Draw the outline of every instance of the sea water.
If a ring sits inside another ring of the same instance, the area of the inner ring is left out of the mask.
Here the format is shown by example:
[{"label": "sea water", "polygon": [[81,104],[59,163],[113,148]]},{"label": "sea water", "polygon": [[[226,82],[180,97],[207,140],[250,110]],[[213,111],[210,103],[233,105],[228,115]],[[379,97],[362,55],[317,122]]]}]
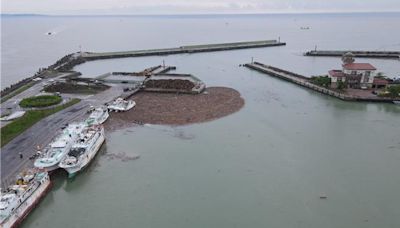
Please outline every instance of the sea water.
[{"label": "sea water", "polygon": [[[287,42],[287,46],[221,52],[92,61],[76,67],[84,76],[91,77],[113,71],[138,71],[161,63],[177,66],[177,72],[194,74],[209,86],[225,86],[239,90],[246,103],[239,112],[210,122],[177,127],[153,125],[136,126],[107,133],[106,143],[88,168],[71,180],[62,171],[53,177],[54,188],[24,222],[22,227],[183,227],[333,227],[400,227],[400,165],[400,107],[390,104],[346,102],[314,92],[240,66],[253,58],[257,61],[309,76],[326,74],[329,69],[340,69],[340,58],[322,57],[304,57],[301,53],[315,48],[320,49],[400,50],[398,23],[400,14],[319,14],[315,15],[203,16],[136,17],[2,17],[2,88],[34,73],[37,68],[49,65],[64,54],[79,51],[79,45],[83,51],[113,51],[171,47],[195,44],[271,39]],[[369,62],[391,78],[400,74],[399,60],[356,59],[360,62]],[[328,199],[320,199],[320,195],[326,195]],[[131,160],[137,155],[141,155],[138,160]],[[311,27],[307,31],[300,27]],[[50,30],[54,35],[46,35]]]}]

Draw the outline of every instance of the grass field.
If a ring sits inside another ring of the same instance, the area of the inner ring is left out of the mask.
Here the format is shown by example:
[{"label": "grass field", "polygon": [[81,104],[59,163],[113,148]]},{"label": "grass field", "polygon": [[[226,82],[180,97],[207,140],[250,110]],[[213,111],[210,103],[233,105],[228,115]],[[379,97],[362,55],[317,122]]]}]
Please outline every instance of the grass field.
[{"label": "grass field", "polygon": [[2,147],[26,130],[44,118],[64,109],[73,105],[81,101],[78,99],[72,99],[72,100],[62,105],[55,108],[43,110],[31,110],[26,112],[22,117],[15,120],[9,124],[1,128],[1,147]]},{"label": "grass field", "polygon": [[93,85],[94,84],[88,85],[83,85],[71,83],[58,82],[58,83],[53,84],[46,87],[44,89],[45,92],[58,92],[62,93],[79,94],[95,94],[99,92],[103,91],[111,87],[108,86],[103,84],[99,84]]},{"label": "grass field", "polygon": [[62,101],[62,98],[58,96],[54,95],[41,95],[43,96],[39,96],[29,97],[22,100],[19,105],[22,107],[26,108],[33,107],[46,107],[58,104]]}]

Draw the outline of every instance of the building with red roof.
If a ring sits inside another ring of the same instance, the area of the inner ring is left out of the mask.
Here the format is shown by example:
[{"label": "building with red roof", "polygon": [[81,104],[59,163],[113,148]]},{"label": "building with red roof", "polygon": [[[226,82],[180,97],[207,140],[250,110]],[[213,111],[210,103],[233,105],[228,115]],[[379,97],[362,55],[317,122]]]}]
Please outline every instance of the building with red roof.
[{"label": "building with red roof", "polygon": [[340,82],[344,83],[350,88],[359,88],[364,89],[371,88],[374,82],[376,68],[369,63],[355,63],[353,57],[352,53],[346,53],[342,58],[343,62],[342,66],[342,70],[331,70],[328,75],[331,80],[331,88],[337,88]]}]

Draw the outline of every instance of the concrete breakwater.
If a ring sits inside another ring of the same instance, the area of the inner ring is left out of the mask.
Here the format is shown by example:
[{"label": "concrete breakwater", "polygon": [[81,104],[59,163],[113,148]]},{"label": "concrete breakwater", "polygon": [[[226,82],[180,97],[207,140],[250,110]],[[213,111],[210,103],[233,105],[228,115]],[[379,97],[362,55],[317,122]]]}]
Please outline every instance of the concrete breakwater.
[{"label": "concrete breakwater", "polygon": [[400,59],[400,51],[357,51],[347,50],[343,51],[335,50],[314,50],[304,53],[305,56],[323,56],[340,57],[349,52],[350,52],[356,57],[373,58],[394,59]]},{"label": "concrete breakwater", "polygon": [[263,64],[258,62],[253,62],[255,63],[250,63],[243,65],[249,68],[284,80],[315,91],[347,101],[358,101],[381,102],[392,102],[399,99],[381,97],[366,97],[351,95],[341,92],[336,91],[320,86],[311,83],[308,77],[301,75],[288,71],[275,67]]},{"label": "concrete breakwater", "polygon": [[98,53],[88,52],[82,53],[82,57],[87,60],[102,59],[112,58],[135,57],[146,56],[159,55],[163,55],[180,54],[189,53],[208,52],[221,51],[239,49],[269,47],[286,45],[286,43],[280,42],[276,40],[264,40],[260,41],[238,42],[231,43],[209,44],[201,45],[197,45],[183,46],[175,48],[158,49],[142,50],[131,51],[115,52],[110,52]]}]

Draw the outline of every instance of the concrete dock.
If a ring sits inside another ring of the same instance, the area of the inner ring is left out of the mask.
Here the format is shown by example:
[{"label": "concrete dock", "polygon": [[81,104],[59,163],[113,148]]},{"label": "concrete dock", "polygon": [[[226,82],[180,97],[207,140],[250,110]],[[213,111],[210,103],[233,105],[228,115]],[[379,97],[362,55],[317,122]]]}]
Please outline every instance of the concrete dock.
[{"label": "concrete dock", "polygon": [[392,102],[399,99],[388,98],[384,97],[364,97],[351,95],[341,92],[335,91],[331,89],[320,86],[313,84],[309,81],[309,77],[301,75],[288,71],[275,67],[263,64],[258,62],[253,62],[255,63],[250,63],[243,65],[249,68],[269,75],[298,85],[321,93],[327,95],[335,97],[342,100],[349,101],[357,101],[380,102]]},{"label": "concrete dock", "polygon": [[222,51],[240,49],[257,48],[266,47],[281,46],[287,44],[276,40],[263,40],[261,41],[238,42],[230,43],[211,44],[199,45],[194,45],[184,46],[173,48],[160,49],[140,50],[133,51],[113,52],[105,52],[101,53],[89,52],[85,52],[81,54],[81,57],[87,60],[89,60],[115,58],[131,57],[150,56],[160,55],[183,54],[188,53],[209,52]]},{"label": "concrete dock", "polygon": [[400,59],[400,51],[367,51],[347,50],[342,51],[336,50],[314,50],[304,53],[305,56],[319,56],[324,57],[322,56],[329,57],[340,57],[344,55],[346,53],[350,52],[356,57],[371,58],[392,59]]}]

